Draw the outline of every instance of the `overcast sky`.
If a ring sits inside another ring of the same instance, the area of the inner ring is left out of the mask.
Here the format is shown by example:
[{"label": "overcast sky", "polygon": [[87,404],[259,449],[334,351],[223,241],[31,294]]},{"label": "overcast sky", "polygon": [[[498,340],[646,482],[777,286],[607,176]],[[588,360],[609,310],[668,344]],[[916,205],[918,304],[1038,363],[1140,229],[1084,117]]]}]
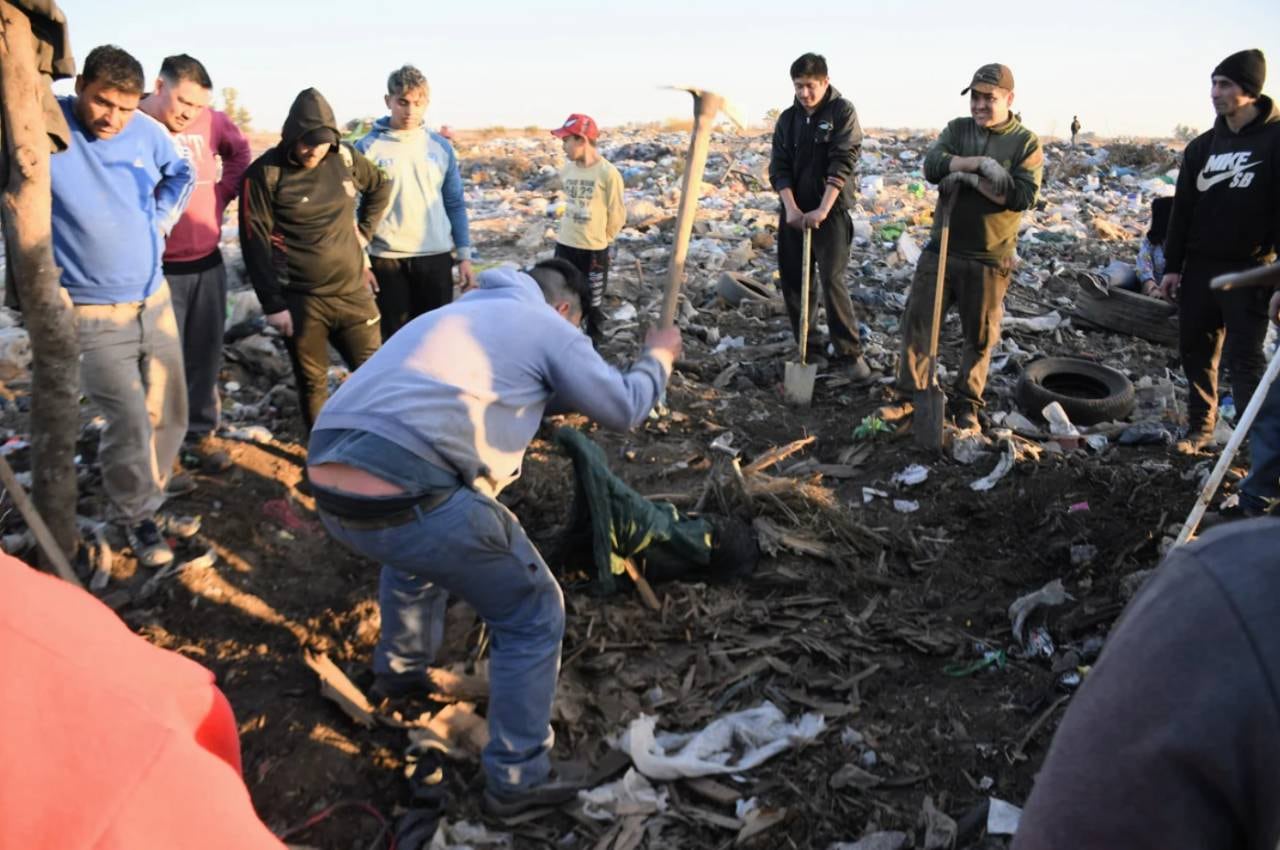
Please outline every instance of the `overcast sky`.
[{"label": "overcast sky", "polygon": [[569,112],[587,112],[605,126],[691,115],[689,97],[659,86],[690,83],[728,95],[752,123],[792,100],[788,66],[801,52],[816,51],[828,57],[832,83],[856,105],[863,126],[936,128],[968,109],[959,93],[979,64],[999,60],[1014,69],[1017,109],[1031,128],[1044,135],[1064,135],[1074,113],[1088,129],[1104,135],[1169,135],[1178,123],[1206,130],[1212,120],[1208,80],[1213,67],[1229,53],[1251,46],[1265,50],[1280,84],[1280,2],[1056,2],[982,5],[945,2],[849,2],[843,12],[824,12],[838,4],[705,0],[645,0],[623,4],[577,0],[438,2],[395,0],[230,0],[184,4],[142,0],[62,0],[78,61],[96,44],[115,43],[137,56],[150,79],[166,54],[188,52],[207,64],[216,88],[235,87],[259,130],[278,130],[296,92],[313,85],[329,98],[340,121],[383,113],[386,73],[406,62],[420,66],[433,86],[428,122],[463,127],[558,125]]}]

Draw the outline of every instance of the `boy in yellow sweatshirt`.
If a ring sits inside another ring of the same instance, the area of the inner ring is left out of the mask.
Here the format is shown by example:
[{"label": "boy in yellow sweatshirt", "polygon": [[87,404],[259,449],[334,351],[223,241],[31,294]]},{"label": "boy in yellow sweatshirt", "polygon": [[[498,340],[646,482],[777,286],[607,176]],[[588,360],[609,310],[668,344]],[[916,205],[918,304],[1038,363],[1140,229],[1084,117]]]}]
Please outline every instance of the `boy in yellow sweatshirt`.
[{"label": "boy in yellow sweatshirt", "polygon": [[610,246],[625,224],[626,214],[623,199],[623,181],[617,168],[603,158],[595,146],[599,133],[598,125],[590,116],[574,113],[551,134],[562,140],[567,162],[561,173],[567,206],[558,231],[555,256],[567,260],[587,275],[591,285],[593,310],[599,310],[607,282]]}]

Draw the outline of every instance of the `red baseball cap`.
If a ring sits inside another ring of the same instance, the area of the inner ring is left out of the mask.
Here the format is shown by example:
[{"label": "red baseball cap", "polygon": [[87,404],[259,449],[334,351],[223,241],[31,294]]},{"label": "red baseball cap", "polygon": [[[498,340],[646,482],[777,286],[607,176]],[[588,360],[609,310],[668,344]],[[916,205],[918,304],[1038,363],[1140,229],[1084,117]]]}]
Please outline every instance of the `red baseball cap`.
[{"label": "red baseball cap", "polygon": [[561,127],[550,131],[552,135],[561,138],[571,135],[581,136],[594,141],[599,137],[599,129],[596,123],[591,117],[584,114],[574,113],[568,117]]}]

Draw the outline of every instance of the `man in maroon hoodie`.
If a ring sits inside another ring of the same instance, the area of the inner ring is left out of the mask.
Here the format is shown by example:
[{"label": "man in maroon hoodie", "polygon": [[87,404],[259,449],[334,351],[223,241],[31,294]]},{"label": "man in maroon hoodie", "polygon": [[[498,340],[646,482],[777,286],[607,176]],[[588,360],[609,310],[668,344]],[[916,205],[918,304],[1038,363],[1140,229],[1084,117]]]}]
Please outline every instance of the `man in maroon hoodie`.
[{"label": "man in maroon hoodie", "polygon": [[230,458],[208,440],[219,425],[220,405],[217,381],[222,362],[222,344],[226,313],[227,281],[219,245],[224,209],[238,195],[241,177],[252,159],[248,141],[225,113],[209,108],[212,82],[204,66],[191,56],[180,54],[164,58],[153,92],[139,104],[142,111],[166,126],[196,171],[196,186],[184,213],[167,240],[162,267],[169,283],[182,344],[189,401],[188,448],[199,457],[205,471],[222,472],[230,465]]}]

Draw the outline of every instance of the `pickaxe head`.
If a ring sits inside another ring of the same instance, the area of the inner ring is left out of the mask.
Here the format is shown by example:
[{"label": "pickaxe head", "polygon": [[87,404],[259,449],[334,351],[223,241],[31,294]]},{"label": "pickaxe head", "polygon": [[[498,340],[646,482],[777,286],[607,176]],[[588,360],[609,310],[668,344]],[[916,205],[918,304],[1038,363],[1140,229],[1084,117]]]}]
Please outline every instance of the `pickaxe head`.
[{"label": "pickaxe head", "polygon": [[722,96],[707,90],[689,86],[667,86],[668,89],[686,91],[694,97],[694,117],[713,118],[717,113],[721,113],[737,127],[742,129],[745,125],[742,119],[742,114],[736,106]]}]

